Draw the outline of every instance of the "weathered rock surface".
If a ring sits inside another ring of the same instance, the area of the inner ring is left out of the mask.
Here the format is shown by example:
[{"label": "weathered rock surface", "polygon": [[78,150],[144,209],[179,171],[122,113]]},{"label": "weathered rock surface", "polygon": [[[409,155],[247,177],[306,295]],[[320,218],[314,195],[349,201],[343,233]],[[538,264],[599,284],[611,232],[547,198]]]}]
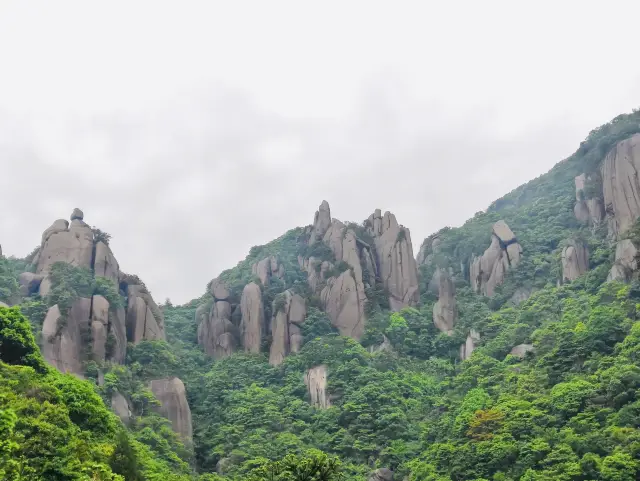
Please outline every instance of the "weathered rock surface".
[{"label": "weathered rock surface", "polygon": [[324,237],[332,222],[329,204],[324,199],[315,215],[311,235],[309,240],[309,244],[312,245],[317,242],[321,241]]},{"label": "weathered rock surface", "polygon": [[78,220],[82,221],[84,217],[83,211],[82,210],[78,208],[74,208],[70,218],[73,222],[73,220]]},{"label": "weathered rock surface", "polygon": [[521,344],[512,348],[510,352],[510,354],[516,357],[520,358],[524,358],[528,352],[534,352],[535,350],[534,346],[530,344]]},{"label": "weathered rock surface", "polygon": [[327,391],[327,367],[324,365],[320,365],[309,369],[305,375],[304,381],[309,393],[311,405],[320,408],[325,409],[331,406],[329,394]]},{"label": "weathered rock surface", "polygon": [[370,353],[374,353],[386,351],[392,351],[393,347],[390,341],[387,337],[383,335],[383,341],[378,345],[373,345],[369,347],[369,351]]},{"label": "weathered rock surface", "polygon": [[130,422],[131,414],[130,408],[128,403],[125,397],[119,392],[115,392],[112,396],[111,401],[111,407],[113,411],[121,420],[124,424],[128,424]]},{"label": "weathered rock surface", "polygon": [[629,239],[622,239],[616,243],[615,260],[607,279],[609,281],[616,280],[614,281],[626,282],[630,281],[634,274],[638,269],[638,251],[633,242]]},{"label": "weathered rock surface", "polygon": [[223,281],[218,278],[211,280],[210,291],[216,300],[227,300],[231,294]]},{"label": "weathered rock surface", "polygon": [[584,224],[598,225],[603,220],[605,215],[603,200],[599,197],[586,197],[586,187],[588,182],[593,182],[593,179],[585,173],[575,177],[576,199],[576,203],[574,207],[574,213],[578,221]]},{"label": "weathered rock surface", "polygon": [[264,286],[268,286],[271,278],[276,277],[282,279],[285,273],[283,264],[281,264],[276,256],[271,256],[260,261],[252,265],[252,273],[258,277]]},{"label": "weathered rock surface", "polygon": [[495,293],[495,288],[503,283],[507,272],[511,268],[516,267],[522,257],[522,250],[514,234],[505,222],[501,220],[494,224],[492,231],[492,237],[491,244],[481,257],[473,257],[470,266],[470,273],[471,285],[476,292],[480,292],[487,296],[491,296]]},{"label": "weathered rock surface", "polygon": [[204,349],[207,354],[217,359],[227,357],[233,354],[236,350],[238,343],[238,331],[235,325],[230,321],[231,313],[231,306],[229,302],[225,300],[219,300],[214,302],[210,309],[208,305],[204,305],[199,307],[196,312],[196,321],[198,324],[198,342]]},{"label": "weathered rock surface", "polygon": [[588,271],[589,267],[589,250],[587,245],[580,241],[576,240],[571,240],[562,252],[562,271],[563,281],[572,281],[579,277]]},{"label": "weathered rock surface", "polygon": [[109,332],[114,336],[114,341],[113,350],[110,357],[111,361],[121,364],[125,362],[127,345],[126,328],[126,312],[124,307],[120,307],[115,310],[110,318],[110,325]]},{"label": "weathered rock surface", "polygon": [[432,263],[434,255],[438,253],[441,240],[437,233],[426,239],[421,246],[416,259],[417,265],[429,265]]},{"label": "weathered rock surface", "polygon": [[45,275],[28,272],[24,272],[20,274],[19,279],[20,291],[21,295],[25,297],[38,292],[41,283]]},{"label": "weathered rock surface", "polygon": [[128,303],[126,316],[127,336],[127,341],[136,344],[143,340],[165,340],[164,320],[160,310],[156,303],[145,289],[139,285],[132,284],[128,286],[127,290],[128,294]]},{"label": "weathered rock surface", "polygon": [[42,333],[43,342],[42,353],[47,362],[62,372],[67,372],[82,377],[84,371],[82,363],[86,360],[84,356],[83,334],[87,333],[90,327],[91,299],[79,298],[74,301],[68,313],[63,316],[57,305],[52,306],[48,311],[43,324]]},{"label": "weathered rock surface", "polygon": [[392,310],[399,310],[405,307],[415,305],[419,300],[419,294],[417,268],[413,253],[409,229],[399,225],[394,215],[387,211],[382,217],[379,208],[367,220],[368,231],[374,237],[379,271],[379,276],[383,284],[390,294],[389,301]]},{"label": "weathered rock surface", "polygon": [[265,327],[264,316],[264,308],[262,300],[262,293],[260,288],[257,284],[252,282],[244,287],[241,298],[240,305],[242,316],[242,322],[241,326],[243,341],[244,351],[256,353],[260,353],[261,342]]},{"label": "weathered rock surface", "polygon": [[480,335],[475,329],[471,329],[464,344],[460,345],[460,359],[463,361],[469,359],[471,355],[475,349],[480,340]]},{"label": "weathered rock surface", "polygon": [[638,171],[640,167],[640,134],[635,134],[629,138],[619,142],[607,155],[602,165],[601,172],[603,184],[604,203],[608,218],[609,233],[613,236],[617,237],[629,229],[640,215],[640,181],[638,177]]},{"label": "weathered rock surface", "polygon": [[457,318],[457,306],[455,298],[455,287],[449,273],[443,269],[437,268],[432,279],[431,284],[437,286],[438,300],[433,307],[433,321],[438,330],[451,336]]},{"label": "weathered rock surface", "polygon": [[286,356],[292,352],[298,352],[302,343],[302,336],[300,328],[306,317],[306,301],[299,295],[287,290],[283,295],[283,300],[275,299],[273,305],[273,318],[271,324],[272,341],[269,360],[270,364],[275,365],[281,364]]},{"label": "weathered rock surface", "polygon": [[351,270],[346,270],[340,274],[337,278],[329,278],[326,285],[321,292],[321,300],[325,311],[332,323],[332,325],[338,329],[341,335],[348,336],[358,340],[360,339],[364,332],[365,322],[365,315],[364,311],[366,299],[364,295],[364,289],[361,284],[357,283],[354,275]]},{"label": "weathered rock surface", "polygon": [[516,305],[518,305],[527,300],[531,296],[535,289],[526,287],[518,287],[510,299],[510,301]]},{"label": "weathered rock surface", "polygon": [[[81,220],[76,218],[71,221],[70,227],[65,220],[57,220],[43,233],[41,249],[36,270],[37,274],[47,275],[52,265],[57,262],[65,262],[75,266],[92,268],[93,246],[93,233],[90,227]],[[40,295],[47,295],[50,288],[50,281],[45,277],[40,286]]]},{"label": "weathered rock surface", "polygon": [[368,481],[393,481],[394,472],[387,468],[381,468],[376,470],[369,476]]},{"label": "weathered rock surface", "polygon": [[192,418],[190,408],[187,401],[185,388],[183,383],[178,377],[170,377],[151,381],[150,388],[153,393],[160,403],[158,410],[159,413],[170,420],[173,430],[181,436],[184,441],[192,442]]},{"label": "weathered rock surface", "polygon": [[96,244],[95,249],[94,269],[95,275],[107,278],[117,285],[119,280],[119,266],[109,246],[101,241]]}]

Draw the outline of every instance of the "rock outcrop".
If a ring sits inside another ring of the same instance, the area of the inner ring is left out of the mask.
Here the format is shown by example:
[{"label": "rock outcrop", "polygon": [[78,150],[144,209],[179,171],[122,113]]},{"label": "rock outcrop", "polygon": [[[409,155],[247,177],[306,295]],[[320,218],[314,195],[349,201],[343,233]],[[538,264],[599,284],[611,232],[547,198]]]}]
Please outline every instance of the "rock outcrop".
[{"label": "rock outcrop", "polygon": [[451,335],[457,319],[457,306],[455,298],[455,287],[448,271],[444,269],[437,268],[431,281],[430,286],[438,292],[438,300],[433,307],[433,320],[436,327],[441,332]]},{"label": "rock outcrop", "polygon": [[393,477],[394,475],[393,471],[387,468],[381,468],[376,470],[369,476],[368,481],[393,481]]},{"label": "rock outcrop", "polygon": [[610,235],[617,238],[629,229],[640,215],[640,179],[638,179],[638,170],[640,170],[640,134],[636,134],[631,137],[617,143],[615,147],[607,154],[601,167],[604,201]]},{"label": "rock outcrop", "polygon": [[206,304],[198,307],[196,311],[196,321],[198,325],[198,342],[204,349],[207,354],[217,359],[230,356],[237,349],[239,333],[237,328],[231,321],[231,313],[230,292],[222,281],[218,279],[214,279],[211,283],[210,290],[213,296],[213,300],[212,304]]},{"label": "rock outcrop", "polygon": [[183,383],[178,377],[170,377],[151,381],[150,388],[154,395],[160,403],[158,410],[159,413],[170,420],[173,430],[180,435],[183,441],[192,442],[192,418],[190,408],[187,401],[185,388]]},{"label": "rock outcrop", "polygon": [[130,422],[131,414],[132,414],[127,400],[121,393],[115,392],[111,398],[111,407],[113,411],[121,420],[124,424],[128,424]]},{"label": "rock outcrop", "polygon": [[242,316],[242,321],[241,328],[244,348],[246,352],[260,353],[261,343],[265,327],[264,316],[264,309],[261,289],[257,284],[252,282],[244,287],[241,298],[240,305]]},{"label": "rock outcrop", "polygon": [[252,273],[259,278],[263,286],[268,286],[271,278],[276,277],[280,279],[284,278],[285,271],[284,270],[284,266],[281,264],[276,256],[270,256],[252,265]]},{"label": "rock outcrop", "polygon": [[438,234],[436,234],[429,237],[425,240],[421,246],[416,259],[417,265],[430,265],[433,261],[434,255],[438,253],[439,247],[441,243],[441,239]]},{"label": "rock outcrop", "polygon": [[399,225],[395,216],[388,211],[382,217],[381,212],[378,208],[366,221],[367,229],[374,239],[380,278],[384,286],[389,292],[389,302],[392,310],[399,310],[405,307],[415,305],[419,300],[419,293],[417,267],[414,257],[409,229]]},{"label": "rock outcrop", "polygon": [[69,373],[82,377],[84,373],[83,363],[86,359],[84,345],[90,329],[91,299],[85,298],[78,298],[73,303],[68,311],[63,313],[57,304],[49,308],[42,327],[42,337],[43,341],[42,350],[43,356],[47,362],[62,372]]},{"label": "rock outcrop", "polygon": [[509,269],[518,265],[522,255],[522,249],[514,234],[504,221],[500,220],[494,224],[491,239],[491,244],[481,257],[473,257],[470,266],[470,274],[471,284],[474,290],[488,296],[493,296],[496,287],[504,282],[505,275]]},{"label": "rock outcrop", "polygon": [[630,239],[622,239],[616,243],[615,261],[609,273],[607,280],[610,281],[628,282],[632,279],[633,275],[638,269],[639,266],[638,261],[638,250],[634,244]]},{"label": "rock outcrop", "polygon": [[164,321],[160,310],[144,287],[140,285],[132,284],[127,286],[128,298],[128,305],[126,315],[127,337],[128,341],[136,344],[143,340],[165,340]]},{"label": "rock outcrop", "polygon": [[84,221],[73,214],[70,226],[66,220],[60,219],[55,221],[43,234],[36,270],[36,274],[40,274],[44,277],[40,286],[40,295],[45,296],[49,292],[50,282],[47,276],[52,265],[58,262],[65,262],[78,267],[92,268],[93,248],[93,231]]},{"label": "rock outcrop", "polygon": [[36,293],[39,291],[40,285],[45,276],[41,274],[37,274],[29,272],[24,272],[19,275],[19,280],[20,292],[22,296],[26,297]]},{"label": "rock outcrop", "polygon": [[348,269],[336,277],[329,278],[326,285],[323,289],[320,296],[324,310],[331,321],[333,326],[337,328],[341,335],[348,336],[358,340],[360,339],[364,332],[365,324],[365,311],[364,313],[366,298],[364,295],[364,289],[350,269]]},{"label": "rock outcrop", "polygon": [[471,329],[464,344],[460,345],[460,358],[462,361],[466,360],[470,358],[472,354],[480,340],[480,335],[475,329]]},{"label": "rock outcrop", "polygon": [[107,278],[116,284],[119,282],[119,265],[109,246],[100,240],[95,246],[94,269],[95,275]]},{"label": "rock outcrop", "polygon": [[574,207],[574,213],[578,221],[584,224],[597,225],[604,219],[605,214],[603,200],[598,196],[593,196],[593,194],[587,191],[587,186],[597,182],[593,175],[588,175],[584,173],[575,177],[576,199],[576,203]]},{"label": "rock outcrop", "polygon": [[324,365],[318,365],[308,370],[305,375],[304,382],[307,387],[310,399],[310,404],[315,407],[325,409],[331,406],[330,398],[327,389],[327,367]]},{"label": "rock outcrop", "polygon": [[271,322],[271,326],[272,342],[270,350],[269,362],[273,365],[277,365],[281,364],[289,353],[294,353],[299,351],[302,344],[302,336],[300,328],[306,317],[306,303],[303,297],[288,290],[274,300],[273,305],[273,318]]},{"label": "rock outcrop", "polygon": [[309,242],[310,246],[323,239],[332,222],[329,204],[324,199],[314,217],[314,221]]},{"label": "rock outcrop", "polygon": [[572,239],[563,250],[561,259],[562,265],[562,273],[563,281],[572,281],[579,277],[588,271],[589,267],[589,250],[587,245],[580,241]]},{"label": "rock outcrop", "polygon": [[513,349],[509,352],[512,356],[520,358],[524,358],[528,352],[534,352],[535,350],[534,346],[530,344],[521,344],[511,348]]}]

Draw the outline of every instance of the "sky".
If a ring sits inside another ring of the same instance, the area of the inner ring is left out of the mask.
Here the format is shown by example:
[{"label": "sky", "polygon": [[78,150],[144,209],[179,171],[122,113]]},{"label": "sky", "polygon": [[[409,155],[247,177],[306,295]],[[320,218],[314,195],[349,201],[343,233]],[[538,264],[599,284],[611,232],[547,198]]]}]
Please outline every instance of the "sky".
[{"label": "sky", "polygon": [[175,305],[202,295],[207,282],[245,257],[251,246],[266,243],[294,227],[312,223],[315,210],[325,198],[331,205],[333,218],[361,222],[377,208],[395,213],[400,223],[410,228],[416,254],[423,238],[445,226],[457,226],[517,186],[545,172],[572,153],[592,129],[640,105],[640,64],[637,60],[637,21],[640,3],[631,1],[482,1],[232,1],[0,1],[0,241],[5,255],[25,256],[39,243],[42,232],[57,218],[68,218],[75,206],[84,210],[86,222],[112,234],[111,246],[124,272],[139,274],[160,303],[168,296]]}]

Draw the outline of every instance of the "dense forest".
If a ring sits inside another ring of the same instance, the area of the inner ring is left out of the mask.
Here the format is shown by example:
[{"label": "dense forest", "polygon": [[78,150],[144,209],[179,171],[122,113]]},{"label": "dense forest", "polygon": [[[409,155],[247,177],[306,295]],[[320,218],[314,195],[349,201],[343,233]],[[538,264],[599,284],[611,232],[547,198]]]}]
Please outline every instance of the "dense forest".
[{"label": "dense forest", "polygon": [[[386,280],[381,251],[405,260],[412,244],[407,230],[376,213],[362,223],[325,224],[319,237],[323,205],[311,226],[294,228],[266,245],[252,248],[246,259],[219,275],[199,298],[179,307],[168,301],[156,307],[140,278],[125,274],[110,276],[98,264],[95,246],[108,245],[109,235],[93,228],[88,268],[59,261],[45,267],[47,290],[31,285],[43,262],[41,251],[23,259],[0,257],[0,329],[0,480],[238,480],[513,481],[517,480],[626,481],[640,479],[640,297],[635,246],[640,246],[640,210],[616,205],[616,177],[608,173],[618,150],[632,164],[636,153],[633,136],[640,131],[640,112],[620,116],[590,133],[575,153],[545,174],[505,195],[458,228],[444,228],[423,241],[416,256],[417,292],[411,290],[409,275],[392,284]],[[70,330],[79,299],[106,298],[108,312],[102,352],[96,356],[96,331],[79,329],[81,372],[63,374],[45,361],[52,338]],[[168,419],[152,387],[154,380],[178,378],[184,384],[192,423],[187,437]],[[366,322],[346,325],[331,304],[332,292],[352,278],[362,306],[353,309]],[[123,348],[116,329],[118,312],[131,309],[136,295],[148,313],[140,335],[128,331]],[[326,378],[326,397],[310,390],[310,374],[320,366]],[[249,303],[254,285],[260,300],[259,323],[249,324],[255,304]],[[278,345],[281,314],[287,311],[285,348]],[[304,318],[292,322],[294,298],[305,305]],[[115,398],[125,401],[129,415],[115,415]],[[60,312],[53,333],[46,320],[54,307]],[[387,243],[377,221],[388,224],[394,237]],[[345,255],[352,235],[356,260]],[[345,335],[346,327],[363,330],[357,335]],[[257,339],[249,341],[254,324],[259,328]],[[149,315],[157,325],[147,333]]]}]

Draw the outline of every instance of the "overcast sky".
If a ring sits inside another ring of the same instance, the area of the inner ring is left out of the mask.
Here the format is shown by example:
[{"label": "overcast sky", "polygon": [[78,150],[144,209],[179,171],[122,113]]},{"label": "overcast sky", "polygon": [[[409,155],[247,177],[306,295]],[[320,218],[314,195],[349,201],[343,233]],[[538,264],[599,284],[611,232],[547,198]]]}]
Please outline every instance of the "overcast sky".
[{"label": "overcast sky", "polygon": [[424,237],[446,225],[458,225],[496,199],[571,154],[592,128],[640,105],[640,64],[637,53],[638,2],[538,1],[526,2],[278,1],[42,1],[0,1],[0,242],[6,255],[24,256],[38,244],[42,231],[58,218],[67,218],[76,205],[85,211],[85,221],[112,234],[112,248],[123,270],[142,277],[160,303],[166,297],[179,304],[202,294],[208,281],[243,258],[251,246],[265,243],[293,227],[310,223],[321,200],[329,200],[334,218],[362,222],[376,207],[394,212],[400,222],[411,229],[415,253]]}]

